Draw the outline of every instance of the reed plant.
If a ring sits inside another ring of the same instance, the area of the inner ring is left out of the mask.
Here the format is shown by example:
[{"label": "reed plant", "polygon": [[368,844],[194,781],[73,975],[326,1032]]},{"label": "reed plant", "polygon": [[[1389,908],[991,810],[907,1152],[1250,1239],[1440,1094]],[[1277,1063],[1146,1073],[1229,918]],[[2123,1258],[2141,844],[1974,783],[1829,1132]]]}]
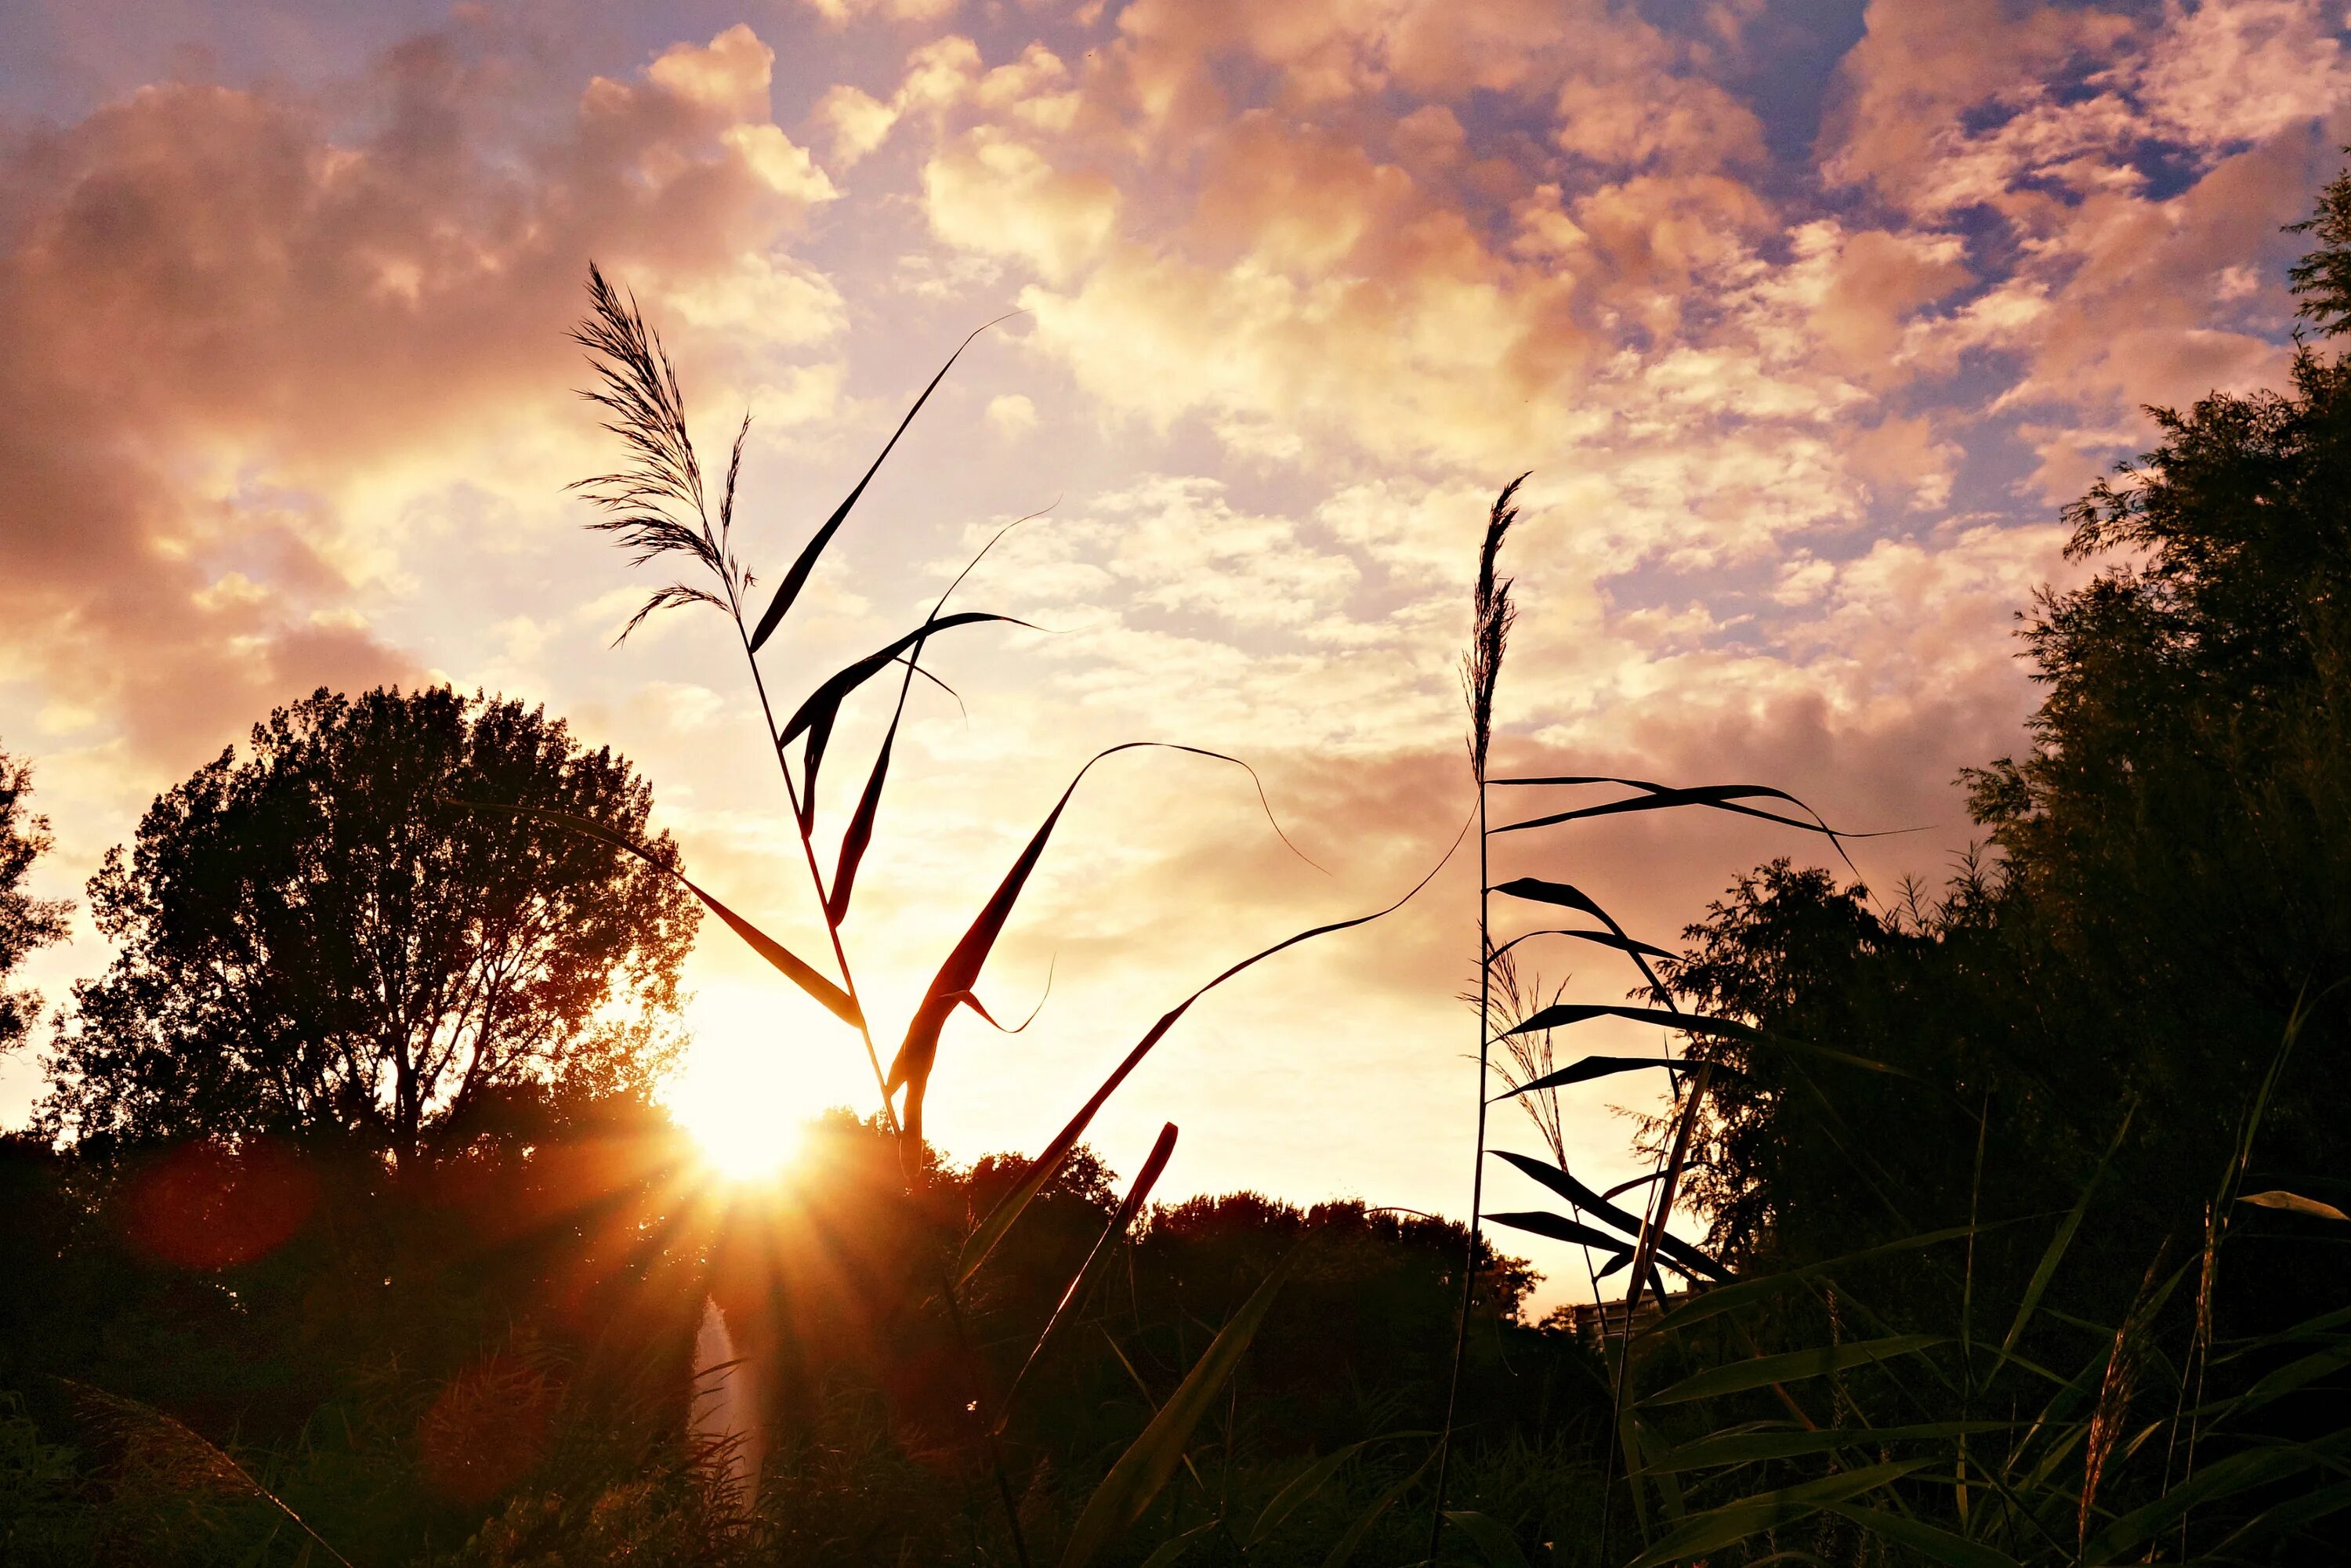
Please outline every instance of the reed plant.
[{"label": "reed plant", "polygon": [[[668,863],[632,843],[620,846],[664,866],[762,957],[854,1034],[874,1076],[879,1116],[899,1145],[905,1184],[919,1190],[930,1167],[923,1135],[925,1103],[948,1020],[963,1009],[1000,1028],[977,994],[985,967],[1078,788],[1096,766],[1121,753],[1151,747],[1249,768],[1234,757],[1177,743],[1136,740],[1108,747],[1079,768],[919,997],[886,1064],[852,961],[847,929],[861,868],[872,843],[911,692],[936,640],[970,626],[1028,624],[1004,613],[948,609],[950,599],[996,540],[982,548],[919,622],[850,664],[807,684],[807,695],[780,720],[765,664],[824,556],[901,438],[978,330],[949,355],[850,492],[810,534],[760,608],[758,580],[741,559],[734,530],[748,417],[737,426],[721,480],[710,481],[690,433],[684,392],[659,338],[631,298],[591,266],[589,314],[575,334],[595,373],[587,395],[622,449],[622,464],[576,486],[601,513],[593,525],[627,551],[632,565],[676,565],[681,574],[653,592],[621,632],[622,639],[652,614],[693,606],[718,612],[736,633],[830,948],[828,961],[804,959]],[[1105,1261],[1141,1210],[1177,1138],[1168,1124],[1102,1236],[1036,1336],[1021,1372],[1002,1390],[988,1389],[965,1325],[965,1292],[1010,1229],[1071,1157],[1102,1106],[1207,992],[1288,947],[1380,918],[1426,885],[1427,879],[1374,913],[1304,929],[1220,970],[1155,1021],[939,1266],[939,1301],[964,1349],[970,1439],[987,1451],[1014,1557],[1029,1563],[1019,1503],[998,1439],[1029,1368],[1047,1357]],[[1081,1568],[1131,1528],[1169,1478],[1268,1309],[1284,1271],[1278,1267],[1227,1325],[1098,1488],[1078,1519],[1061,1562]],[[820,852],[820,778],[842,714],[852,700],[895,672],[891,715],[827,871]],[[611,837],[590,822],[571,821],[579,831]]]}]

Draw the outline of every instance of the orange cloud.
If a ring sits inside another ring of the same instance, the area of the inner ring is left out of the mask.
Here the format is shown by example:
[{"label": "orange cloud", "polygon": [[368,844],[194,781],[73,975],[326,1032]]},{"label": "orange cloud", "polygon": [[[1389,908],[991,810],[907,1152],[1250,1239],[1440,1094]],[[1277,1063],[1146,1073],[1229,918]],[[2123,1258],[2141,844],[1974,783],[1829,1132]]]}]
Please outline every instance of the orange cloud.
[{"label": "orange cloud", "polygon": [[[511,77],[472,57],[463,31],[403,44],[377,61],[352,104],[277,89],[160,83],[17,145],[0,178],[10,250],[0,260],[0,325],[16,349],[0,366],[0,458],[13,480],[0,499],[0,624],[9,660],[78,706],[115,710],[141,747],[176,751],[297,690],[414,674],[412,659],[350,612],[346,601],[377,548],[341,530],[336,498],[376,466],[478,425],[486,413],[519,399],[540,405],[573,374],[563,341],[586,259],[594,255],[673,294],[677,315],[737,326],[752,314],[786,341],[825,336],[839,324],[829,284],[766,256],[767,246],[831,187],[767,116],[770,51],[740,27],[662,54],[639,78],[591,81],[558,136],[518,150],[492,145],[483,122]],[[374,110],[379,128],[353,138],[333,129],[354,106]]]}]

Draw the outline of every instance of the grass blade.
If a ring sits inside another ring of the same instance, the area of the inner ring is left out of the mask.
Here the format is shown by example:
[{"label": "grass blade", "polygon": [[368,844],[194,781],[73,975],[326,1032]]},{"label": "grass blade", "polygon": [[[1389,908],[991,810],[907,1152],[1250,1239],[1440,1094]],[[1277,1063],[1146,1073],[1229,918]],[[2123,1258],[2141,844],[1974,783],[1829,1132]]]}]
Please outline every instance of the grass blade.
[{"label": "grass blade", "polygon": [[2331,1205],[2283,1190],[2271,1190],[2241,1197],[2236,1201],[2262,1207],[2340,1221],[2351,1221],[2351,1215]]},{"label": "grass blade", "polygon": [[943,963],[917,1007],[885,1079],[885,1091],[893,1093],[903,1086],[907,1095],[902,1121],[909,1139],[919,1147],[923,1100],[943,1029],[956,1006],[969,1004],[977,977],[1076,789],[1093,766],[1119,752],[1144,748],[1174,750],[1230,763],[1257,777],[1246,763],[1225,754],[1172,742],[1124,742],[1099,752],[1079,770],[961,939]]},{"label": "grass blade", "polygon": [[[1692,1071],[1695,1064],[1677,1059],[1596,1055],[1585,1058],[1493,1097],[1499,1100],[1586,1082],[1618,1073],[1658,1068],[1677,1074]],[[1528,1031],[1515,1029],[1508,1032],[1514,1034]]]},{"label": "grass blade", "polygon": [[2096,1189],[2130,1125],[2133,1113],[2126,1111],[2120,1126],[2073,1208],[2069,1211],[2037,1265],[2020,1302],[2015,1317],[2001,1343],[2002,1354],[2013,1352],[2049,1284],[2079,1228]]},{"label": "grass blade", "polygon": [[1644,1336],[1675,1331],[1725,1312],[1743,1308],[1765,1294],[1829,1274],[1845,1266],[1999,1228],[1993,1225],[1962,1225],[1911,1237],[1763,1276],[1739,1280],[1707,1292],[1669,1312],[1644,1333]]},{"label": "grass blade", "polygon": [[[870,845],[897,735],[914,679],[919,674],[953,695],[953,689],[918,666],[927,638],[918,638],[904,655],[905,673],[891,719],[850,822],[844,833],[826,900],[827,918],[836,929],[846,920],[859,868]],[[935,630],[949,598],[1006,533],[1042,514],[1031,513],[1003,527],[987,541],[943,591],[925,623]]]},{"label": "grass blade", "polygon": [[732,929],[752,949],[834,1015],[853,1027],[862,1027],[862,1013],[845,990],[735,912],[659,856],[592,820],[549,809],[449,798],[444,803],[465,810],[535,817],[554,822],[621,849],[674,879]]},{"label": "grass blade", "polygon": [[1143,1432],[1113,1465],[1091,1497],[1074,1525],[1061,1561],[1062,1568],[1082,1568],[1133,1525],[1181,1462],[1192,1433],[1238,1364],[1297,1256],[1294,1251],[1277,1265],[1222,1330]]},{"label": "grass blade", "polygon": [[1869,1448],[1897,1441],[1939,1440],[1955,1437],[2012,1429],[2016,1423],[1999,1421],[1956,1421],[1883,1427],[1773,1431],[1737,1431],[1707,1436],[1676,1448],[1651,1463],[1648,1469],[1676,1473],[1840,1452],[1851,1448]]},{"label": "grass blade", "polygon": [[1840,1502],[1829,1504],[1827,1510],[1927,1560],[1954,1568],[2019,1568],[2015,1559],[1991,1546],[1970,1540],[1908,1515]]},{"label": "grass blade", "polygon": [[1437,1451],[1434,1448],[1420,1465],[1387,1489],[1349,1526],[1324,1558],[1322,1568],[1344,1568],[1372,1527],[1420,1478],[1436,1459]]},{"label": "grass blade", "polygon": [[1629,1260],[1632,1246],[1595,1228],[1546,1211],[1513,1211],[1483,1215],[1486,1221],[1569,1243],[1592,1246],[1613,1255],[1622,1251]]},{"label": "grass blade", "polygon": [[1479,1511],[1447,1510],[1444,1517],[1474,1543],[1490,1568],[1527,1568],[1526,1560],[1511,1532],[1490,1516]]},{"label": "grass blade", "polygon": [[1886,1486],[1928,1463],[1921,1460],[1873,1466],[1753,1496],[1687,1517],[1665,1539],[1635,1559],[1629,1568],[1652,1568],[1712,1554],[1761,1531],[1794,1523],[1828,1507]]},{"label": "grass blade", "polygon": [[1008,318],[1000,317],[975,329],[949,357],[918,397],[865,474],[804,548],[785,576],[751,636],[749,647],[755,654],[768,641],[799,594],[821,554],[907,428],[959,356],[980,333]]},{"label": "grass blade", "polygon": [[1003,1397],[996,1427],[1000,1430],[1008,1417],[1014,1397],[1062,1328],[1081,1308],[1092,1286],[1113,1254],[1116,1243],[1125,1236],[1171,1156],[1179,1131],[1174,1123],[1166,1123],[1137,1176],[1073,1278]]},{"label": "grass blade", "polygon": [[966,1282],[985,1260],[1034,1197],[1061,1166],[1102,1106],[1200,998],[1267,958],[1313,938],[1370,924],[1401,908],[1426,886],[1443,868],[1468,832],[1468,818],[1446,854],[1405,894],[1376,912],[1302,930],[1228,967],[1164,1014],[1121,1061],[967,1239],[956,1267],[956,1283]]},{"label": "grass blade", "polygon": [[1270,1538],[1297,1509],[1321,1492],[1353,1457],[1374,1441],[1435,1436],[1427,1431],[1400,1431],[1385,1434],[1381,1437],[1355,1442],[1312,1462],[1272,1498],[1240,1542],[1246,1552]]},{"label": "grass blade", "polygon": [[[1590,817],[1691,806],[1709,808],[1791,826],[1826,836],[1850,868],[1852,864],[1843,847],[1843,840],[1887,836],[1881,832],[1854,832],[1831,829],[1813,809],[1794,795],[1765,785],[1736,785],[1677,788],[1640,779],[1604,776],[1559,776],[1491,779],[1492,784],[1521,787],[1609,784],[1644,790],[1645,796],[1520,821],[1491,831],[1496,833],[1530,830]],[[1812,820],[1808,821],[1737,803],[1754,799],[1778,800],[1795,806]]]},{"label": "grass blade", "polygon": [[1884,1074],[1900,1077],[1913,1076],[1889,1064],[1767,1031],[1733,1020],[1677,1012],[1666,1009],[1617,1005],[1562,1003],[1545,1008],[1505,1033],[1512,1036],[1570,1026],[1600,1017],[1614,1017],[1687,1033],[1718,1035],[1805,1055],[1815,1056]]},{"label": "grass blade", "polygon": [[1571,937],[1641,956],[1669,958],[1677,956],[1671,950],[1629,937],[1624,934],[1577,928],[1548,928],[1524,934],[1495,947],[1493,956],[1498,958],[1524,941],[1541,936],[1554,936]]},{"label": "grass blade", "polygon": [[[1644,1227],[1640,1218],[1624,1210],[1556,1166],[1507,1151],[1497,1151],[1499,1156],[1579,1208],[1591,1213],[1631,1235],[1637,1236]],[[1729,1281],[1729,1275],[1719,1264],[1688,1243],[1661,1233],[1657,1244],[1661,1251],[1717,1281]]]},{"label": "grass blade", "polygon": [[1029,623],[1009,616],[980,612],[964,612],[929,619],[883,647],[833,674],[804,700],[776,737],[778,749],[803,737],[801,818],[804,829],[813,819],[817,777],[843,703],[863,684],[937,633],[962,625],[995,622],[1035,629]]},{"label": "grass blade", "polygon": [[1906,1356],[1945,1343],[1942,1335],[1907,1334],[1755,1357],[1697,1373],[1639,1402],[1646,1406],[1674,1404],[1724,1396],[1830,1374]]}]

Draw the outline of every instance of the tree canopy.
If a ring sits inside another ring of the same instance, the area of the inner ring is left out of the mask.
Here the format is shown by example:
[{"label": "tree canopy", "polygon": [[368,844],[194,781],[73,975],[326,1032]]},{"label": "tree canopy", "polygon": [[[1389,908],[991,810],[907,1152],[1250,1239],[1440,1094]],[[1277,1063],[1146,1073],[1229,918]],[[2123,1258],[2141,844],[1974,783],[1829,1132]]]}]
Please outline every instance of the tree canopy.
[{"label": "tree canopy", "polygon": [[598,1093],[642,1087],[663,1068],[678,977],[699,913],[674,879],[609,844],[534,817],[466,810],[465,800],[531,806],[585,817],[667,859],[671,841],[645,833],[651,792],[622,758],[582,747],[542,711],[441,688],[346,696],[321,691],[256,725],[244,761],[230,749],[153,802],[128,854],[115,849],[89,887],[99,926],[121,950],[101,978],[78,986],[40,1114],[52,1134],[119,1144],[191,1135],[338,1131],[405,1168],[463,1136],[472,1116],[498,1093],[531,1082]]},{"label": "tree canopy", "polygon": [[25,802],[32,789],[30,769],[0,750],[0,1052],[23,1043],[39,1012],[42,1000],[37,992],[9,989],[4,983],[30,951],[66,937],[68,906],[64,901],[37,899],[24,885],[33,864],[51,845],[46,819],[29,811]]},{"label": "tree canopy", "polygon": [[[2158,441],[2069,507],[2072,555],[2102,563],[2088,583],[2042,595],[2022,627],[2027,658],[2044,692],[2022,753],[1965,774],[1972,816],[1991,842],[1939,899],[1912,894],[1888,910],[1826,873],[1775,864],[1742,879],[1699,925],[1667,983],[1699,1005],[1898,1066],[1909,1079],[1814,1070],[1729,1042],[1696,1046],[1741,1071],[1722,1089],[1694,1197],[1728,1249],[1819,1255],[1853,1246],[1856,1233],[1965,1221],[1972,1204],[2011,1215],[2070,1204],[2126,1120],[2107,1237],[2134,1247],[2197,1214],[2231,1152],[2248,1102],[2291,1033],[2297,1038],[2257,1151],[2265,1168],[2324,1182],[2351,1160],[2339,1076],[2351,956],[2351,363],[2300,347],[2285,391],[2210,395],[2186,411],[2150,409]],[[2294,276],[2330,332],[2349,321],[2323,291],[2351,275],[2351,175],[2331,186],[2311,227],[2324,243]],[[2105,1274],[2126,1290],[2144,1258]]]}]

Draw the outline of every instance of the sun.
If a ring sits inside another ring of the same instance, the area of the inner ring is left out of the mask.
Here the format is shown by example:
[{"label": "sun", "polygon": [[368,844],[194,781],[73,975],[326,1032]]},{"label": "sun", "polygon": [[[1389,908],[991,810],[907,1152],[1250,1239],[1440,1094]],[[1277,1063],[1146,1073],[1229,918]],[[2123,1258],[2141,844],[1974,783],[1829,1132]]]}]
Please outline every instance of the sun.
[{"label": "sun", "polygon": [[693,1137],[704,1159],[719,1175],[735,1182],[758,1183],[771,1180],[782,1172],[800,1148],[805,1127],[789,1079],[775,1049],[745,1042],[722,1043],[706,1039],[697,1040],[664,1095],[673,1118]]}]

